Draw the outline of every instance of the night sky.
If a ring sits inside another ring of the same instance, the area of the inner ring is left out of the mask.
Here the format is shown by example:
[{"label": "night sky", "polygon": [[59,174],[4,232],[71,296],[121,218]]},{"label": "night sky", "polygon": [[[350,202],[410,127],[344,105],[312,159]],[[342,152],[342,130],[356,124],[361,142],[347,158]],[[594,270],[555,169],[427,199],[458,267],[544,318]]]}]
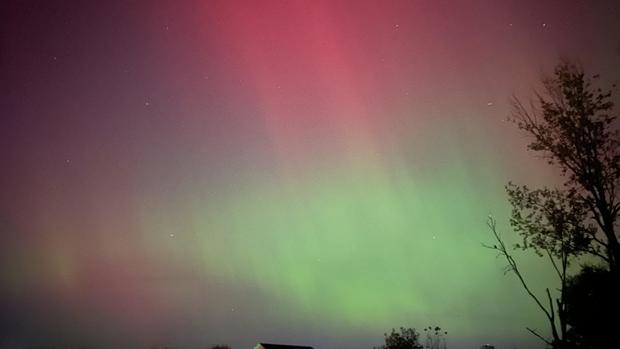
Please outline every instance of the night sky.
[{"label": "night sky", "polygon": [[[438,325],[448,330],[449,349],[476,348],[487,342],[506,349],[543,347],[524,327],[546,329],[545,320],[512,275],[503,275],[503,261],[480,245],[493,239],[484,222],[493,213],[511,241],[507,221],[509,210],[503,186],[508,180],[535,185],[557,183],[557,172],[525,149],[528,142],[509,121],[509,98],[514,94],[527,98],[562,56],[578,60],[588,71],[601,73],[603,82],[620,81],[620,2],[614,1],[270,1],[2,1],[0,16],[0,346],[7,349],[39,344],[85,345],[102,348],[142,348],[167,345],[179,348],[200,348],[224,342],[236,349],[249,348],[258,341],[307,344],[319,349],[369,349],[382,343],[383,333],[393,327]],[[516,253],[536,291],[548,286],[552,273],[535,255]]]}]

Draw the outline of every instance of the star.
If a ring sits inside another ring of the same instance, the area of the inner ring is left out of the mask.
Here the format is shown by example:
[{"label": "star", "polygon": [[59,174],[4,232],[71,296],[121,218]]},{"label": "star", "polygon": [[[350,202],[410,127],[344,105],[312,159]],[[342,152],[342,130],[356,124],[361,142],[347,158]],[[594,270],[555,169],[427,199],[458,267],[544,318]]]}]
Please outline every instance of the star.
[{"label": "star", "polygon": [[175,236],[175,234],[173,233],[171,233],[169,234],[170,238],[174,238]]},{"label": "star", "polygon": [[493,102],[489,102],[488,101],[487,106],[492,106],[495,104]]},{"label": "star", "polygon": [[145,106],[150,106],[150,102],[146,101],[145,104]]}]

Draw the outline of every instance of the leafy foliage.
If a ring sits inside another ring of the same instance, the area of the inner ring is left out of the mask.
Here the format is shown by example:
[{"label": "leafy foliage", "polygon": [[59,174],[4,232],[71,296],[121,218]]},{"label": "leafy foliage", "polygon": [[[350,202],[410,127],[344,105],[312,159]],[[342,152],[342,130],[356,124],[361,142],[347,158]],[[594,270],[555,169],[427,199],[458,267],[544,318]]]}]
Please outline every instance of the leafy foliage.
[{"label": "leafy foliage", "polygon": [[[543,80],[546,96],[536,95],[540,106],[538,109],[528,110],[517,100],[513,100],[515,121],[518,127],[533,136],[533,141],[528,146],[531,150],[544,153],[551,164],[557,164],[563,172],[568,175],[571,182],[585,189],[602,186],[609,191],[614,188],[620,176],[619,132],[611,127],[617,116],[610,114],[613,107],[611,90],[603,92],[600,88],[593,88],[591,80],[586,78],[583,70],[574,64],[568,62],[564,62],[555,67],[554,76]],[[601,184],[601,176],[610,180]],[[598,75],[594,75],[592,79],[598,79]]]},{"label": "leafy foliage", "polygon": [[595,226],[588,222],[588,209],[586,205],[574,190],[542,189],[532,190],[526,186],[519,186],[509,183],[506,188],[512,209],[510,224],[514,231],[522,236],[522,243],[514,245],[516,248],[533,250],[540,256],[549,254],[557,258],[562,258],[565,253],[572,257],[585,253],[600,254],[599,246],[593,246],[592,242],[597,230]]},{"label": "leafy foliage", "polygon": [[423,349],[423,346],[419,342],[419,333],[413,328],[407,328],[401,327],[399,333],[393,328],[390,334],[385,333],[385,344],[378,347],[373,348],[375,349]]},{"label": "leafy foliage", "polygon": [[443,330],[441,327],[437,326],[433,327],[434,326],[430,326],[423,329],[426,334],[426,341],[424,347],[428,349],[446,349],[447,345],[446,340],[447,331]]},{"label": "leafy foliage", "polygon": [[[620,245],[616,234],[615,223],[620,212],[620,198],[616,195],[620,179],[620,134],[616,125],[617,117],[613,113],[612,92],[593,87],[593,81],[599,78],[597,74],[588,79],[581,68],[569,62],[563,62],[556,67],[553,77],[544,78],[545,95],[537,94],[537,106],[532,103],[528,109],[519,99],[513,98],[513,120],[519,128],[533,139],[527,148],[543,155],[551,165],[556,165],[567,178],[565,184],[566,192],[546,190],[534,192],[533,196],[554,197],[555,202],[566,201],[563,207],[574,206],[576,216],[572,223],[577,223],[576,219],[593,219],[603,234],[602,238],[598,236],[584,223],[580,225],[573,224],[574,230],[578,235],[588,234],[593,247],[583,250],[602,258],[607,262],[611,269],[615,269],[620,261]],[[546,241],[535,240],[542,243],[550,242]]]}]

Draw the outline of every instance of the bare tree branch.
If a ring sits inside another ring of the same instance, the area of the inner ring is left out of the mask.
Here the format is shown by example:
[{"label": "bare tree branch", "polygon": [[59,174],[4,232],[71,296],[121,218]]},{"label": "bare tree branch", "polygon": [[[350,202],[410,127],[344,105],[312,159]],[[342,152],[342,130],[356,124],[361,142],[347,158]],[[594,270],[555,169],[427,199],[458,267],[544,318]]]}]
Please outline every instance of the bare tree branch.
[{"label": "bare tree branch", "polygon": [[506,260],[511,271],[513,271],[526,291],[529,296],[533,299],[538,306],[544,313],[549,320],[553,320],[553,317],[549,310],[542,304],[538,298],[530,289],[527,283],[524,279],[522,275],[517,266],[516,262],[506,248],[505,244],[497,231],[496,226],[496,221],[491,217],[488,218],[487,224],[494,236],[499,245],[500,246],[494,245],[491,249],[497,250]]},{"label": "bare tree branch", "polygon": [[527,330],[534,335],[550,346],[553,344],[552,342],[547,339],[546,339],[539,334],[534,330],[529,328],[530,327],[526,327]]}]

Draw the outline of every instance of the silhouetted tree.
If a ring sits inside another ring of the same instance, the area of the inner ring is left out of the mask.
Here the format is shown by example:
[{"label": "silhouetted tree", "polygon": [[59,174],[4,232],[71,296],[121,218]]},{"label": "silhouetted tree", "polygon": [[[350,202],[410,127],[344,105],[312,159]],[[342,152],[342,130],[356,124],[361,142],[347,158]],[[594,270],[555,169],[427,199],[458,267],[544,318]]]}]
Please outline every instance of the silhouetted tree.
[{"label": "silhouetted tree", "polygon": [[526,329],[553,348],[571,348],[575,346],[576,330],[569,327],[567,288],[570,279],[569,264],[584,253],[600,257],[613,273],[617,273],[620,260],[620,249],[615,229],[615,223],[620,210],[620,197],[617,193],[620,176],[620,138],[614,124],[616,116],[611,114],[613,108],[610,91],[605,92],[592,86],[592,79],[586,78],[582,69],[568,62],[563,62],[556,67],[553,76],[543,80],[545,94],[536,94],[536,102],[526,107],[517,98],[513,99],[513,120],[519,128],[533,139],[527,148],[543,155],[549,163],[558,167],[566,180],[562,189],[533,189],[509,183],[506,188],[512,210],[510,222],[512,228],[523,240],[513,248],[531,250],[552,264],[558,278],[558,291],[555,297],[547,287],[544,296],[537,295],[529,286],[511,253],[497,230],[495,219],[489,218],[488,225],[497,243],[485,246],[497,251],[507,262],[506,272],[514,273],[527,293],[546,317],[550,326],[551,338],[546,337],[534,329]]},{"label": "silhouetted tree", "polygon": [[617,116],[613,114],[612,92],[593,87],[592,82],[598,78],[597,74],[588,79],[581,68],[569,62],[563,62],[555,68],[554,76],[543,79],[544,94],[536,94],[536,103],[531,102],[528,108],[518,98],[513,98],[513,120],[520,129],[533,139],[528,148],[543,155],[549,163],[558,167],[566,178],[564,189],[555,191],[556,195],[564,195],[569,203],[578,205],[580,210],[587,212],[587,217],[580,212],[581,218],[593,220],[599,229],[588,229],[590,243],[585,251],[603,259],[612,271],[618,271],[620,260],[620,246],[615,226],[620,210],[620,196],[617,191],[620,183],[620,138],[615,123]]},{"label": "silhouetted tree", "polygon": [[617,323],[610,318],[606,318],[605,314],[620,314],[620,280],[609,271],[603,268],[594,266],[585,266],[580,273],[569,280],[566,290],[566,300],[567,304],[566,319],[569,326],[568,336],[579,348],[590,349],[617,347]]},{"label": "silhouetted tree", "polygon": [[528,294],[543,312],[549,323],[552,339],[545,338],[535,330],[528,328],[529,331],[550,345],[559,348],[565,348],[568,344],[567,331],[565,290],[569,276],[568,267],[575,258],[585,253],[594,253],[592,245],[592,236],[596,230],[594,226],[588,223],[588,211],[585,204],[574,190],[541,189],[533,191],[526,186],[521,187],[509,184],[506,188],[512,209],[510,224],[514,231],[521,235],[522,242],[513,246],[518,249],[531,249],[539,256],[545,258],[552,266],[558,278],[558,296],[552,297],[549,287],[545,289],[546,296],[542,299],[531,290],[520,271],[516,262],[509,252],[496,229],[495,221],[489,220],[489,226],[497,242],[491,248],[499,252],[508,262],[507,270],[515,274]]},{"label": "silhouetted tree", "polygon": [[[550,347],[556,349],[563,349],[570,348],[567,332],[566,311],[565,290],[569,276],[567,275],[568,265],[574,255],[569,249],[561,249],[554,251],[551,246],[546,248],[544,244],[536,247],[537,253],[544,254],[548,257],[550,262],[554,267],[559,279],[560,286],[558,290],[559,296],[553,297],[548,286],[545,290],[545,295],[543,299],[532,290],[518,266],[517,262],[514,258],[497,229],[495,220],[490,216],[487,223],[494,236],[496,243],[492,245],[483,245],[498,252],[500,256],[506,260],[505,274],[511,272],[515,275],[530,298],[535,302],[537,306],[544,314],[548,322],[552,338],[547,338],[535,329],[525,327],[528,331],[543,341]],[[520,248],[520,246],[515,246],[515,248]]]},{"label": "silhouetted tree", "polygon": [[212,346],[211,349],[230,349],[230,346],[226,345],[214,345],[216,346]]},{"label": "silhouetted tree", "polygon": [[419,342],[419,334],[415,329],[411,328],[407,328],[401,327],[399,333],[393,328],[390,334],[385,333],[385,344],[378,347],[373,348],[375,349],[423,349],[423,346]]},{"label": "silhouetted tree", "polygon": [[446,349],[447,347],[446,339],[447,331],[443,330],[438,326],[434,327],[430,326],[423,329],[426,334],[425,348],[432,349]]}]

